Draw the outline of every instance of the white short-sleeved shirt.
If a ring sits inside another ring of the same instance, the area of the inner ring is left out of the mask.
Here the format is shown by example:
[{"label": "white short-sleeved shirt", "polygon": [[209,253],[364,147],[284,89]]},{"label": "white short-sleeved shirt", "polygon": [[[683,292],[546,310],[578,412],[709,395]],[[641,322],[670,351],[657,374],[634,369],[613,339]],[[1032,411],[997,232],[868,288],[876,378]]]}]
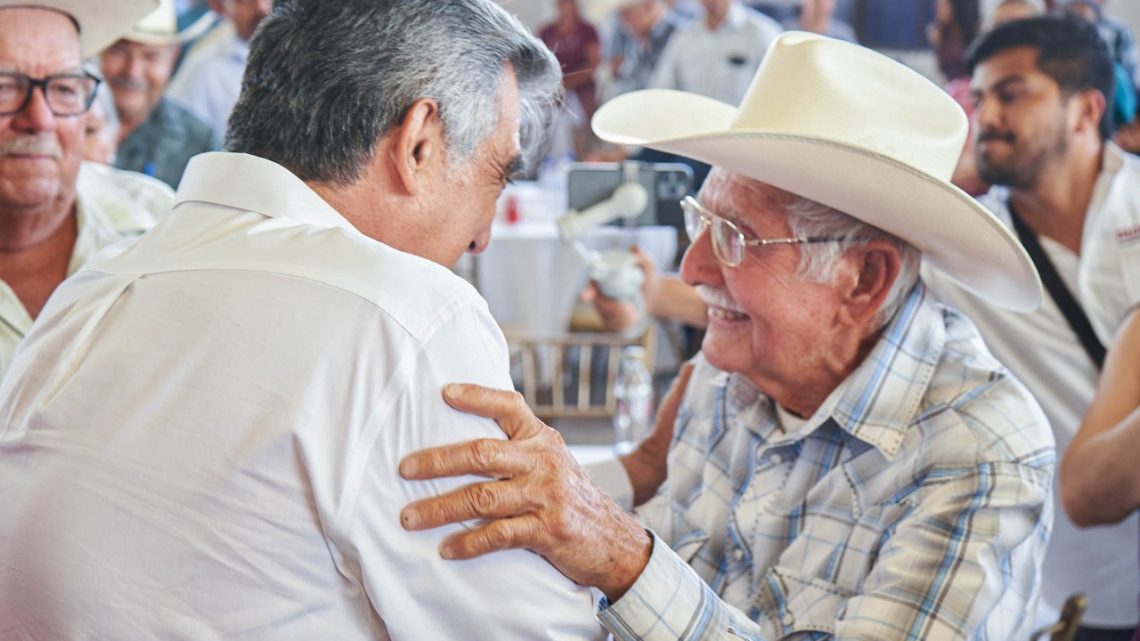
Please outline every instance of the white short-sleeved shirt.
[{"label": "white short-sleeved shirt", "polygon": [[782,31],[779,23],[756,11],[747,8],[734,0],[722,24],[714,32],[703,19],[695,20],[680,27],[672,36],[661,55],[649,84],[651,88],[664,88],[696,93],[735,106],[741,102],[767,50]]},{"label": "white short-sleeved shirt", "polygon": [[[1002,310],[970,293],[936,270],[924,268],[924,278],[938,297],[962,311],[975,322],[990,349],[1035,394],[1052,426],[1060,458],[1073,438],[1095,394],[1099,374],[1052,298],[1045,294],[1041,307],[1030,315]],[[1102,165],[1084,225],[1080,257],[1047,237],[1039,241],[1066,285],[1081,304],[1101,341],[1108,347],[1127,312],[1140,301],[1140,161],[1109,142],[1105,148]],[[1059,504],[1059,492],[1054,492],[1056,519],[1043,570],[1042,601],[1057,609],[1071,593],[1084,592],[1090,597],[1084,623],[1096,627],[1126,627],[1136,625],[1140,582],[1137,543],[1140,538],[1140,519],[1133,515],[1118,524],[1082,529],[1073,524]],[[995,188],[980,200],[1010,226],[1007,189]]]},{"label": "white short-sleeved shirt", "polygon": [[[83,162],[77,177],[76,193],[77,237],[68,268],[68,275],[75,273],[83,263],[100,250],[117,242],[136,237],[155,224],[158,218],[168,212],[174,201],[174,193],[169,186],[154,178],[134,172],[116,169],[106,165]],[[8,283],[0,279],[0,376],[7,369],[16,347],[32,326],[32,318]]]},{"label": "white short-sleeved shirt", "polygon": [[18,351],[0,395],[0,638],[69,639],[585,639],[599,636],[591,591],[574,585],[534,553],[514,550],[464,562],[441,560],[437,547],[458,525],[425,532],[406,532],[397,517],[407,503],[473,482],[472,478],[407,483],[397,475],[398,460],[414,450],[472,438],[503,438],[494,422],[452,410],[440,398],[445,383],[467,381],[509,387],[506,344],[477,291],[446,268],[366,238],[293,174],[272,162],[242,154],[210,153],[191,161],[171,215],[120,254],[97,257],[59,288]]}]

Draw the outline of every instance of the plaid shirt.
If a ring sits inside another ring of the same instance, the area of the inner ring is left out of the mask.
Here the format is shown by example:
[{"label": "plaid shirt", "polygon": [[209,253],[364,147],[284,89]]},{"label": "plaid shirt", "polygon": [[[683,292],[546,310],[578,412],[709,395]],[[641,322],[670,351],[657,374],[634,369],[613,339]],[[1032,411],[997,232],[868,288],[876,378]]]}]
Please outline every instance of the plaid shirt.
[{"label": "plaid shirt", "polygon": [[970,321],[933,301],[919,284],[865,360],[807,421],[784,427],[772,401],[741,377],[724,374],[699,358],[678,418],[666,484],[637,513],[657,536],[649,565],[629,592],[614,604],[603,603],[599,618],[619,640],[773,639],[1025,639],[1031,629],[1041,563],[1050,528],[1054,452],[1050,429],[1034,399],[987,351]]}]

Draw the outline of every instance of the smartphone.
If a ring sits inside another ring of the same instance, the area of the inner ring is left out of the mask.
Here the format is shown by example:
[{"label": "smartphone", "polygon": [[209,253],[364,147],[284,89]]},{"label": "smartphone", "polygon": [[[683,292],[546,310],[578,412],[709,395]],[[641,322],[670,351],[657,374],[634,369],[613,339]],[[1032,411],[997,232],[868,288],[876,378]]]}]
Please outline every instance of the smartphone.
[{"label": "smartphone", "polygon": [[679,163],[645,163],[629,161],[622,163],[617,162],[595,163],[574,163],[570,165],[567,176],[568,208],[580,211],[609,198],[613,192],[625,179],[627,171],[636,174],[636,180],[645,187],[649,195],[646,207],[636,218],[612,223],[619,226],[664,225],[675,227],[680,235],[678,240],[685,241],[683,214],[679,202],[693,190],[693,172],[689,166]]}]

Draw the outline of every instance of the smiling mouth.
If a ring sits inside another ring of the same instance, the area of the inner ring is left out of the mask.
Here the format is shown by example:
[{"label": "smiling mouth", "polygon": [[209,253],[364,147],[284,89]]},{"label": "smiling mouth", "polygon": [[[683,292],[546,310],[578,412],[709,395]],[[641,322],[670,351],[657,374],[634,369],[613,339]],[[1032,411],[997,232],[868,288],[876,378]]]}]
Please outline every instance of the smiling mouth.
[{"label": "smiling mouth", "polygon": [[724,308],[713,306],[709,306],[708,311],[709,316],[713,318],[730,321],[735,321],[747,319],[747,315],[742,313],[729,310]]}]

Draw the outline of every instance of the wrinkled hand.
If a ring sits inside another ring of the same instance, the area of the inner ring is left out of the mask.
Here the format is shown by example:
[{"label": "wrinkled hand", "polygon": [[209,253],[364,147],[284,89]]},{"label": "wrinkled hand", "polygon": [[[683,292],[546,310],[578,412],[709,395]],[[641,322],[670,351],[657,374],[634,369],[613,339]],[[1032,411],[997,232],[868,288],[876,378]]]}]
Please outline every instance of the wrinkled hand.
[{"label": "wrinkled hand", "polygon": [[510,440],[485,439],[411,453],[401,462],[400,473],[405,479],[418,480],[472,474],[499,479],[471,485],[440,496],[413,502],[401,512],[401,522],[406,529],[421,530],[474,519],[491,519],[477,528],[450,535],[441,545],[441,556],[450,559],[465,559],[508,548],[527,548],[543,556],[562,573],[579,584],[596,587],[614,601],[630,587],[647,564],[653,541],[646,531],[587,477],[567,448],[558,432],[537,420],[519,393],[466,385],[448,385],[443,396],[454,409],[495,419]]},{"label": "wrinkled hand", "polygon": [[634,505],[640,505],[654,496],[659,486],[665,481],[667,474],[667,459],[672,441],[674,426],[679,408],[693,370],[693,363],[685,363],[658,408],[655,425],[651,434],[639,444],[635,450],[621,459],[634,490]]},{"label": "wrinkled hand", "polygon": [[[601,318],[604,327],[610,332],[624,332],[635,326],[641,319],[641,313],[635,305],[629,302],[609,298],[602,293],[595,282],[590,281],[581,295],[581,299],[586,302],[591,302]],[[652,298],[656,293],[659,276],[652,260],[635,246],[630,248],[636,265],[641,269],[645,276],[642,286],[642,291],[647,308],[651,308]]]}]

